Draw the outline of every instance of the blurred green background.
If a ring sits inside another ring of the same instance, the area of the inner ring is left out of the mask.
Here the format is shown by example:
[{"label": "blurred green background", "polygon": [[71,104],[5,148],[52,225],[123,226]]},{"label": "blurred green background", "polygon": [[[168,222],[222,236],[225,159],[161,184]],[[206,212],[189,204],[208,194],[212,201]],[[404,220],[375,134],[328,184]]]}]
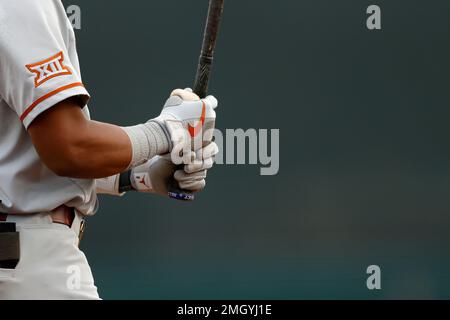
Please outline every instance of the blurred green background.
[{"label": "blurred green background", "polygon": [[[279,176],[260,177],[258,166],[218,166],[209,174],[208,187],[193,204],[179,203],[155,196],[128,194],[122,198],[101,197],[101,211],[88,221],[87,232],[82,246],[91,264],[101,296],[106,299],[304,299],[450,298],[450,147],[449,110],[450,4],[448,0],[417,1],[303,0],[227,0],[211,90],[219,99],[218,128],[281,129],[281,163]],[[208,0],[123,1],[73,0],[63,3],[80,5],[82,12],[82,29],[76,32],[84,82],[93,97],[89,105],[94,119],[123,125],[132,125],[156,116],[171,89],[192,85],[200,47]],[[366,8],[373,3],[382,8],[382,31],[369,31],[366,27]],[[382,290],[374,292],[366,288],[366,268],[373,263],[382,268]]]}]

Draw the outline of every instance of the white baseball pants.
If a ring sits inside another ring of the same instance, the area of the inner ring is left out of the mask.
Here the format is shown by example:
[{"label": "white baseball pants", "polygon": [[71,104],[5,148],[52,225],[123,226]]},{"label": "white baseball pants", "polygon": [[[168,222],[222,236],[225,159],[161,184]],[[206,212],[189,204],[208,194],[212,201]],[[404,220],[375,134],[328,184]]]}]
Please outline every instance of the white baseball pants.
[{"label": "white baseball pants", "polygon": [[93,299],[98,300],[99,296],[95,285],[90,267],[83,252],[78,247],[81,216],[77,214],[71,228],[62,224],[53,223],[49,213],[43,213],[27,216],[8,216],[7,222],[15,222],[20,238],[20,260],[15,270],[0,269],[0,300],[59,300],[74,299],[78,300]]}]

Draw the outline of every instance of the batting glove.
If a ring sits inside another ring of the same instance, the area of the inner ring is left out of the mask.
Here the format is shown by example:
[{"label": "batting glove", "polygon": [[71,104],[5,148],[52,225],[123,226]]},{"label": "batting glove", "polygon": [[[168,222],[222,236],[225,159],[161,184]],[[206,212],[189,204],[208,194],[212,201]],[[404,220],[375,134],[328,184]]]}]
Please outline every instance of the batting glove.
[{"label": "batting glove", "polygon": [[130,168],[140,165],[157,155],[162,155],[170,152],[172,162],[177,165],[184,164],[189,164],[192,160],[192,155],[189,151],[197,151],[208,145],[212,141],[215,124],[216,114],[215,109],[218,104],[217,99],[211,95],[202,100],[189,89],[182,90],[178,89],[173,91],[166,103],[159,117],[151,120],[145,124],[132,127],[124,128],[130,139],[132,145],[133,153]]},{"label": "batting glove", "polygon": [[172,162],[170,155],[161,156],[157,156],[146,163],[131,170],[130,175],[130,180],[132,188],[139,192],[145,192],[154,193],[167,196],[169,192],[168,187],[173,179],[177,182],[180,189],[192,192],[198,192],[204,189],[206,185],[206,178],[208,170],[212,168],[214,161],[214,157],[219,151],[217,144],[212,141],[208,146],[199,150],[191,155],[194,160],[189,164],[185,166],[181,169]]}]

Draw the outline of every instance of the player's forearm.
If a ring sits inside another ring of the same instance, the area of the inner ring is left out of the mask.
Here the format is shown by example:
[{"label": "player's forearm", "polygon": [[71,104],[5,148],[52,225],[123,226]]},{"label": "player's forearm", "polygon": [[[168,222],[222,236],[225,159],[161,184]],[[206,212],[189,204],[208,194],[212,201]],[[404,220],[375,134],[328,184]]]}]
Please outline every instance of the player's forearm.
[{"label": "player's forearm", "polygon": [[88,121],[84,129],[80,134],[78,138],[73,140],[69,147],[64,149],[66,153],[64,156],[63,162],[58,169],[58,164],[54,164],[57,169],[59,175],[73,178],[90,179],[103,178],[118,174],[126,170],[131,162],[132,154],[130,139],[123,129],[117,126],[110,124],[93,121]]},{"label": "player's forearm", "polygon": [[28,129],[34,145],[41,159],[49,169],[59,175],[74,178],[90,179],[106,177],[122,172],[129,166],[132,156],[132,149],[130,139],[123,129],[114,125],[87,120],[80,108],[74,101],[66,100],[47,111],[37,118]]},{"label": "player's forearm", "polygon": [[117,174],[124,171],[130,163],[132,154],[130,141],[126,133],[119,127],[114,125],[92,121],[87,121],[81,125],[78,125],[77,129],[70,138],[66,136],[59,139],[49,138],[48,144],[39,147],[38,150],[41,158],[48,167],[58,175],[72,178],[87,179],[103,178]]}]

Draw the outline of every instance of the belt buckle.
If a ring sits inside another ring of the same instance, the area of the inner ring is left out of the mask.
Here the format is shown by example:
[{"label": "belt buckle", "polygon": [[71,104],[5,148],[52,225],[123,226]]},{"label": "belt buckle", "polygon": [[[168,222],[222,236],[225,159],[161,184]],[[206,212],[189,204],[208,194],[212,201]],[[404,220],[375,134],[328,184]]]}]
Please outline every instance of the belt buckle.
[{"label": "belt buckle", "polygon": [[81,241],[83,237],[85,229],[85,219],[81,219],[80,224],[78,239],[79,237],[79,241]]}]

